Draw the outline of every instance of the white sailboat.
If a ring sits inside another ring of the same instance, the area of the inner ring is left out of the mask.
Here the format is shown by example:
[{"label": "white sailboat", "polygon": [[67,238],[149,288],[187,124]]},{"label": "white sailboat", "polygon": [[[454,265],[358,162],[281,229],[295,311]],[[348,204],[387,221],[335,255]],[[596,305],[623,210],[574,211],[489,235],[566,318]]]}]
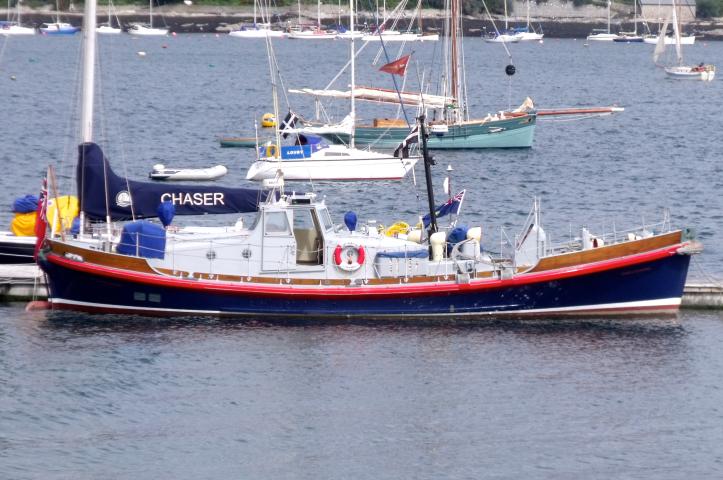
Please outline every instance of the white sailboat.
[{"label": "white sailboat", "polygon": [[337,38],[338,33],[334,30],[325,30],[321,28],[321,0],[317,0],[317,25],[313,28],[301,29],[292,31],[288,34],[288,38],[292,39],[309,40],[332,40]]},{"label": "white sailboat", "polygon": [[113,5],[112,0],[108,0],[108,21],[103,24],[99,24],[96,28],[97,33],[106,35],[107,34],[118,34],[122,33],[122,29],[120,27],[120,22],[116,15],[116,22],[119,27],[113,27],[112,16],[112,11]]},{"label": "white sailboat", "polygon": [[[663,68],[666,74],[673,78],[684,79],[692,79],[706,81],[713,81],[716,69],[714,65],[702,62],[698,65],[692,66],[684,64],[679,23],[678,24],[677,10],[675,0],[673,0],[671,11],[659,33],[658,40],[653,56],[655,64]],[[666,49],[666,43],[665,41],[668,22],[672,22],[673,32],[673,36],[675,39],[676,64],[667,66],[659,63],[660,58],[664,53]]]},{"label": "white sailboat", "polygon": [[526,0],[526,23],[525,27],[517,28],[515,30],[516,35],[519,39],[519,41],[541,41],[545,34],[536,32],[531,25],[530,18],[530,0]]},{"label": "white sailboat", "polygon": [[634,28],[633,32],[621,32],[617,37],[613,39],[614,42],[623,43],[643,43],[644,41],[642,35],[639,35],[637,29],[637,8],[638,0],[633,0],[634,12]]},{"label": "white sailboat", "polygon": [[[391,155],[355,148],[354,139],[355,97],[353,93],[350,97],[350,145],[329,145],[320,141],[309,141],[307,135],[298,135],[296,145],[281,146],[281,129],[288,125],[287,121],[276,129],[276,139],[274,143],[262,147],[258,160],[251,165],[246,175],[246,179],[258,181],[276,178],[279,172],[283,173],[283,178],[288,181],[328,180],[333,181],[362,180],[398,180],[404,177],[414,166],[419,157],[399,158]],[[355,88],[355,58],[354,17],[353,0],[350,0],[350,51],[351,59],[350,63],[351,93]],[[278,99],[275,79],[272,84],[275,113],[278,119]],[[278,73],[275,69],[275,62],[269,60],[272,79],[276,78]],[[267,38],[270,59],[273,54],[272,42]]]},{"label": "white sailboat", "polygon": [[507,2],[508,1],[504,0],[504,5],[505,27],[502,32],[498,31],[495,25],[495,31],[491,32],[486,36],[484,37],[484,41],[488,43],[516,43],[520,41],[520,37],[514,32],[509,30],[508,11],[507,6]]},{"label": "white sailboat", "polygon": [[0,35],[6,36],[25,35],[34,35],[36,32],[35,28],[22,26],[21,19],[21,10],[20,6],[21,0],[16,0],[16,20],[11,22],[10,15],[11,8],[10,5],[10,0],[8,0],[8,20],[5,22],[0,22]]},{"label": "white sailboat", "polygon": [[259,2],[258,5],[261,15],[261,21],[257,22],[257,4],[260,0],[255,0],[254,5],[253,16],[254,20],[252,25],[243,25],[237,30],[229,31],[229,36],[237,38],[256,38],[275,37],[279,38],[287,36],[286,32],[279,30],[272,30],[269,19],[268,10],[266,16],[264,13],[264,5]]},{"label": "white sailboat", "polygon": [[149,25],[139,24],[135,24],[131,25],[128,31],[129,34],[139,36],[163,36],[168,34],[169,32],[168,28],[153,28],[153,0],[149,0]]},{"label": "white sailboat", "polygon": [[[683,34],[681,31],[680,38],[680,45],[691,45],[695,44],[696,36],[691,34]],[[666,45],[676,45],[676,39],[674,35],[668,35],[667,30],[663,30],[659,21],[659,34],[661,30],[665,32],[665,36],[664,41]],[[658,42],[659,35],[648,34],[644,38],[644,42],[650,44],[656,45]],[[660,0],[659,0],[658,5],[658,11],[660,11],[662,5]],[[660,17],[658,20],[662,20]]]},{"label": "white sailboat", "polygon": [[620,37],[616,34],[611,33],[611,0],[608,0],[607,5],[607,30],[593,29],[591,34],[587,36],[587,41],[604,41],[611,42]]},{"label": "white sailboat", "polygon": [[[435,33],[423,33],[420,23],[417,31],[413,30],[413,22],[410,23],[406,31],[397,30],[396,26],[400,18],[404,17],[407,0],[402,0],[393,10],[388,18],[386,14],[386,1],[383,2],[382,19],[373,32],[364,33],[361,37],[362,41],[367,42],[414,42],[435,41],[439,41],[439,34]],[[421,0],[419,0],[411,18],[421,19]],[[393,19],[389,28],[386,26],[390,19]],[[379,10],[378,1],[377,3],[377,11]]]}]

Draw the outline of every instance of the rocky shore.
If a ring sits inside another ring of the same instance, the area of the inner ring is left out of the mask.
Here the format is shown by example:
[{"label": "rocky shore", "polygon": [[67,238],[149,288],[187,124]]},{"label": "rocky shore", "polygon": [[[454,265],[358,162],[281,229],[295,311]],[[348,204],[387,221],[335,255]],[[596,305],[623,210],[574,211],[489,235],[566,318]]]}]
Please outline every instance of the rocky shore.
[{"label": "rocky shore", "polygon": [[[168,26],[173,33],[224,33],[254,21],[252,7],[202,6],[180,4],[154,8],[154,24]],[[571,3],[553,1],[533,6],[531,10],[531,22],[536,29],[541,28],[547,38],[585,38],[593,28],[605,28],[607,24],[607,9],[593,6],[574,7]],[[684,25],[686,31],[695,32],[707,40],[723,40],[723,18],[699,21]],[[115,13],[123,25],[148,22],[148,8],[133,6],[122,6],[117,8]],[[629,31],[633,29],[633,9],[622,5],[614,5],[611,31]],[[494,29],[492,22],[485,16],[466,16],[464,20],[465,35],[476,36]],[[56,12],[49,9],[24,9],[22,14],[23,24],[36,26],[55,18]],[[326,26],[336,25],[341,17],[342,23],[348,23],[348,8],[339,10],[337,6],[324,5],[321,12],[321,23]],[[444,22],[442,11],[427,9],[422,12],[422,27],[425,32],[440,32]],[[274,12],[272,21],[281,28],[298,23],[298,9],[294,7],[282,7]],[[315,24],[317,20],[317,9],[307,6],[302,9],[301,22]],[[61,18],[75,25],[82,24],[82,11],[61,12]],[[373,14],[361,11],[358,15],[358,24],[374,24]],[[407,11],[397,27],[404,30],[410,22],[417,23],[412,17],[413,12]],[[522,13],[510,16],[510,25],[522,25],[526,22]],[[499,29],[504,25],[504,17],[492,16]],[[515,12],[524,12],[525,8],[521,2],[516,2]],[[657,21],[649,23],[653,32],[657,32]],[[7,10],[0,10],[0,18],[7,18]],[[103,21],[107,16],[99,11],[99,21]],[[642,20],[637,29],[643,31]]]}]

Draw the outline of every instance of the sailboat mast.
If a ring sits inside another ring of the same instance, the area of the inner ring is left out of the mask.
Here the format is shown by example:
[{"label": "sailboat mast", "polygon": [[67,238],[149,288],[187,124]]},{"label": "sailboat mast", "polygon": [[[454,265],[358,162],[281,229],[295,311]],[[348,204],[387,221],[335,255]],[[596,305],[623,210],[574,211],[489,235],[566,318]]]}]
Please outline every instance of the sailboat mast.
[{"label": "sailboat mast", "polygon": [[508,25],[508,17],[507,0],[504,0],[504,6],[505,24],[505,32],[507,32],[509,28]]},{"label": "sailboat mast", "polygon": [[351,123],[350,142],[350,148],[354,148],[355,144],[355,127],[356,123],[355,116],[355,43],[355,27],[354,4],[354,0],[350,0],[350,48],[351,59],[350,68],[351,81],[350,84],[350,99],[351,103],[350,108]]},{"label": "sailboat mast", "polygon": [[83,37],[83,58],[81,108],[81,135],[83,143],[92,141],[93,137],[93,115],[94,89],[96,37],[96,0],[87,0],[85,5],[84,16],[84,23],[82,31]]},{"label": "sailboat mast", "polygon": [[634,4],[634,35],[637,35],[637,0],[633,0]]},{"label": "sailboat mast", "polygon": [[150,28],[153,28],[153,10],[152,3],[153,5],[153,0],[151,0],[149,1],[150,9],[149,17],[150,23]]},{"label": "sailboat mast", "polygon": [[317,5],[317,30],[321,31],[321,17],[320,19],[321,13],[320,8],[321,4],[321,0],[318,0]]},{"label": "sailboat mast", "polygon": [[672,0],[672,14],[673,30],[675,39],[676,53],[678,64],[679,66],[683,64],[683,59],[681,43],[680,30],[678,21],[677,10],[675,0]]},{"label": "sailboat mast", "polygon": [[450,56],[451,78],[451,95],[459,105],[458,93],[459,95],[458,86],[458,29],[459,7],[459,0],[451,0],[450,42]]},{"label": "sailboat mast", "polygon": [[611,18],[611,1],[613,0],[608,0],[607,5],[607,33],[610,34]]}]

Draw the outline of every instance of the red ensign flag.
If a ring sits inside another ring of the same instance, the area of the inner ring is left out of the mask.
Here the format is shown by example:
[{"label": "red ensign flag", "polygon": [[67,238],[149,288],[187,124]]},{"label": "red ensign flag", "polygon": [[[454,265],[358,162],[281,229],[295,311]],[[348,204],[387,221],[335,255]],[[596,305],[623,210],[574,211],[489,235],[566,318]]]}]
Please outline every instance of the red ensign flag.
[{"label": "red ensign flag", "polygon": [[385,65],[378,70],[388,73],[403,76],[405,75],[407,66],[410,58],[412,54],[409,54]]}]

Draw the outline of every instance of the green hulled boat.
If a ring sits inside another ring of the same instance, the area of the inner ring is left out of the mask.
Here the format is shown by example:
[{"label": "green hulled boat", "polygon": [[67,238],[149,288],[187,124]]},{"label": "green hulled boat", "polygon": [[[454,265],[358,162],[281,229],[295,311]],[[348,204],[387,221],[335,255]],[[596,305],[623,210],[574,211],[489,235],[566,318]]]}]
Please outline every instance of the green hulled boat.
[{"label": "green hulled boat", "polygon": [[242,148],[255,148],[258,140],[258,145],[262,145],[267,142],[273,139],[270,138],[266,139],[257,139],[254,137],[219,137],[218,139],[221,147],[227,148],[231,147]]},{"label": "green hulled boat", "polygon": [[[443,123],[433,123],[429,125],[430,136],[428,142],[428,148],[435,149],[525,148],[532,146],[536,121],[536,115],[533,111],[508,118],[491,120],[472,120],[450,125]],[[394,149],[409,133],[409,128],[395,121],[393,125],[380,126],[368,125],[357,125],[355,129],[355,144],[382,149]],[[320,135],[332,143],[349,143],[349,135],[342,133],[328,133]]]}]

